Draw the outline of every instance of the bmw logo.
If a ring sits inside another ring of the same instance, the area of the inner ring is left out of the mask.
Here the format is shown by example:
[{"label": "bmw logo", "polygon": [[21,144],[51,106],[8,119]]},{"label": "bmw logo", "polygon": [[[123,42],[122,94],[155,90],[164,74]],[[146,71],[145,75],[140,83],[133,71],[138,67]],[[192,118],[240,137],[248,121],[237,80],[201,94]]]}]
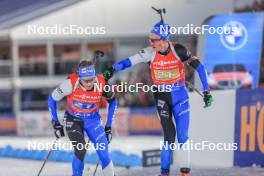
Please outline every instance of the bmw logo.
[{"label": "bmw logo", "polygon": [[248,39],[248,35],[247,30],[243,24],[237,21],[232,21],[225,24],[224,27],[225,32],[224,33],[220,35],[221,42],[227,49],[234,50],[238,50],[240,49],[247,43]]}]

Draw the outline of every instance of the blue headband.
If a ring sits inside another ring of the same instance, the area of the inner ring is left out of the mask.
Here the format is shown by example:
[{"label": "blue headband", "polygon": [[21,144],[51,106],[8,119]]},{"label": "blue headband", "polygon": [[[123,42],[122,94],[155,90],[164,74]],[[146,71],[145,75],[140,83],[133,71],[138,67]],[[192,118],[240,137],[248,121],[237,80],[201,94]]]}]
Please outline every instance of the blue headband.
[{"label": "blue headband", "polygon": [[159,22],[155,24],[151,31],[151,33],[153,33],[158,35],[162,38],[160,39],[169,39],[170,35],[170,26],[168,24],[164,24],[164,23]]},{"label": "blue headband", "polygon": [[79,74],[80,78],[87,77],[95,77],[96,76],[95,69],[93,65],[89,65],[91,66],[84,66],[79,68]]}]

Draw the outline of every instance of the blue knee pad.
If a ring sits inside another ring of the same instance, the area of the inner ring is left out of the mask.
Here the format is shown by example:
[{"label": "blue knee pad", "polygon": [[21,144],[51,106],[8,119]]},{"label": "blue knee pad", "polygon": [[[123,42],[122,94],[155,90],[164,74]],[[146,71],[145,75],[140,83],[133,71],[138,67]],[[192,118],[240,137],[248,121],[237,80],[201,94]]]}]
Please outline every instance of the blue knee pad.
[{"label": "blue knee pad", "polygon": [[176,122],[177,128],[176,126],[177,134],[177,138],[178,142],[180,145],[181,148],[182,146],[189,138],[188,132],[189,130],[189,113],[185,113],[185,114],[179,117],[178,118]]},{"label": "blue knee pad", "polygon": [[99,147],[98,146],[97,153],[101,163],[102,169],[103,169],[108,166],[108,165],[111,161],[110,156],[108,149],[108,143],[105,136],[99,139],[101,140],[97,141],[101,144],[104,144],[105,147],[104,150]]},{"label": "blue knee pad", "polygon": [[[176,91],[172,93],[174,102],[173,105],[173,115],[175,120],[176,126],[176,131],[178,142],[178,143],[183,144],[189,139],[188,134],[190,117],[189,107],[190,109],[189,103],[189,99],[185,90],[184,88],[183,90],[182,90],[178,92]],[[180,147],[182,146],[181,144]]]},{"label": "blue knee pad", "polygon": [[185,103],[181,109],[180,114],[175,118],[176,124],[177,137],[178,143],[180,144],[180,148],[189,138],[188,134],[189,128],[189,124],[190,118],[189,107],[188,103]]},{"label": "blue knee pad", "polygon": [[72,166],[73,176],[82,176],[83,171],[84,167],[84,162],[78,159],[79,158],[74,155],[72,161]]},{"label": "blue knee pad", "polygon": [[111,161],[108,149],[108,143],[103,126],[102,127],[101,121],[96,121],[92,123],[85,123],[90,125],[85,126],[85,130],[88,136],[95,146],[96,150],[97,153],[101,163],[103,169],[108,166],[108,165]]}]

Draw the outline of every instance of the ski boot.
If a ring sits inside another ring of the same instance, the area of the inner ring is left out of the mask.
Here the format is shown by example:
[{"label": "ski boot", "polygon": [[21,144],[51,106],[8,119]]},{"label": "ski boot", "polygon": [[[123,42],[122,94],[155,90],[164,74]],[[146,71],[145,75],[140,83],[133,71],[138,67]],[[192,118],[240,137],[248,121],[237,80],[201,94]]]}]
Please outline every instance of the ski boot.
[{"label": "ski boot", "polygon": [[190,176],[190,168],[181,168],[180,171],[180,176]]}]

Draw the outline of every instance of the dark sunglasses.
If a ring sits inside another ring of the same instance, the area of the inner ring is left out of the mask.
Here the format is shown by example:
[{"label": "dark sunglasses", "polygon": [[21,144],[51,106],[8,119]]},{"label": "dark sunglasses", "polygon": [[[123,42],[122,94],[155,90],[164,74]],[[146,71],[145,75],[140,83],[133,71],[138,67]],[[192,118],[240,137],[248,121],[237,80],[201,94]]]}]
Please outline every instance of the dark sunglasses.
[{"label": "dark sunglasses", "polygon": [[80,79],[82,82],[87,83],[91,83],[95,81],[95,78],[91,78],[93,79]]},{"label": "dark sunglasses", "polygon": [[150,37],[149,42],[152,43],[157,42],[163,40],[161,39],[151,39]]}]

